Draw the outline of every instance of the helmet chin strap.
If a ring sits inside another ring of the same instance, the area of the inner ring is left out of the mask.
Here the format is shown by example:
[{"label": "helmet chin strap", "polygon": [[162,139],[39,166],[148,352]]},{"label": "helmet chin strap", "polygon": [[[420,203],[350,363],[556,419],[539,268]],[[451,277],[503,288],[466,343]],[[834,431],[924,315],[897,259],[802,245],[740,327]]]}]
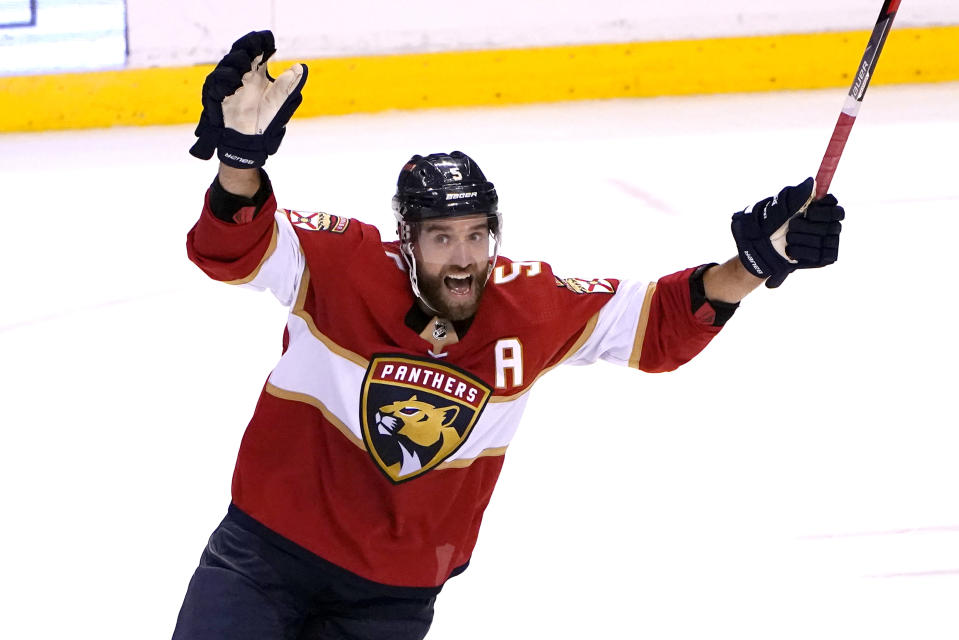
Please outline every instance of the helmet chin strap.
[{"label": "helmet chin strap", "polygon": [[498,231],[494,233],[494,249],[487,268],[486,280],[483,285],[487,284],[497,263],[500,244],[500,234]]},{"label": "helmet chin strap", "polygon": [[431,312],[438,316],[442,315],[422,294],[418,285],[417,269],[415,256],[413,251],[412,232],[409,224],[405,222],[400,222],[400,241],[401,253],[407,265],[409,272],[409,277],[412,290],[416,298]]}]

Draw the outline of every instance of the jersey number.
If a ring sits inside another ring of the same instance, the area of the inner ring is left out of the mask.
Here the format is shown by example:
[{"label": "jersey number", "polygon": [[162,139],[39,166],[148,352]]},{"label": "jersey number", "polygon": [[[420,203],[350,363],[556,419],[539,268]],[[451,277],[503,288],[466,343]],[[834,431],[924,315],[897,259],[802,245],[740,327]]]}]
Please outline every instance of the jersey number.
[{"label": "jersey number", "polygon": [[[524,270],[527,277],[533,277],[541,273],[542,267],[540,262],[513,262],[507,265],[499,265],[494,270],[493,278],[494,284],[504,284],[510,282],[518,277]],[[508,266],[509,272],[505,271]]]}]

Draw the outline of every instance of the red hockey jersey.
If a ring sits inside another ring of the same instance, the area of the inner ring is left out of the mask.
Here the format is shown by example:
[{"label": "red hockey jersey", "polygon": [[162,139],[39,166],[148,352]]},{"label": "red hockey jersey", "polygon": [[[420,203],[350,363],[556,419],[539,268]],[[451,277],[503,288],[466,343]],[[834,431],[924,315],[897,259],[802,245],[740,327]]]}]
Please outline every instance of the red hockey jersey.
[{"label": "red hockey jersey", "polygon": [[232,488],[233,504],[267,527],[321,557],[364,578],[391,586],[438,587],[471,557],[483,515],[532,386],[543,374],[562,363],[583,364],[601,359],[651,372],[672,370],[696,355],[719,330],[690,312],[689,269],[651,283],[610,279],[586,280],[556,277],[548,264],[499,258],[473,321],[463,336],[439,317],[410,323],[415,301],[397,242],[384,242],[375,227],[339,216],[277,209],[273,196],[251,221],[232,225],[213,217],[208,202],[188,238],[188,256],[213,279],[270,291],[290,309],[282,356],[268,378],[240,448]]}]

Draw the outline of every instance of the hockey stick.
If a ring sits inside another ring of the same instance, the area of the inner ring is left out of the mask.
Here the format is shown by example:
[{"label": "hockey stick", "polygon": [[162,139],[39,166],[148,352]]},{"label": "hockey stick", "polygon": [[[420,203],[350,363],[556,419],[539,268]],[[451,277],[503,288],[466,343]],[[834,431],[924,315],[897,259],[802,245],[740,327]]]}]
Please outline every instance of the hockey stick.
[{"label": "hockey stick", "polygon": [[862,101],[895,16],[901,0],[884,0],[883,6],[873,30],[844,105],[838,119],[816,177],[816,188],[815,199],[820,199],[828,193],[829,187],[845,145],[860,108]]}]

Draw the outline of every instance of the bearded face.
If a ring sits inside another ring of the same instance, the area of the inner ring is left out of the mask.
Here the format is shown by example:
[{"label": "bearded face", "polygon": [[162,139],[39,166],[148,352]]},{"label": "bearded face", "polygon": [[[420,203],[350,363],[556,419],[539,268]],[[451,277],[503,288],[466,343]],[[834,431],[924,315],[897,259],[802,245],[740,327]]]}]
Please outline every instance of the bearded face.
[{"label": "bearded face", "polygon": [[414,255],[416,259],[418,284],[422,295],[431,306],[443,316],[452,321],[466,320],[476,313],[485,285],[490,257],[490,239],[488,223],[485,214],[458,218],[431,220],[420,223],[414,247]]}]

